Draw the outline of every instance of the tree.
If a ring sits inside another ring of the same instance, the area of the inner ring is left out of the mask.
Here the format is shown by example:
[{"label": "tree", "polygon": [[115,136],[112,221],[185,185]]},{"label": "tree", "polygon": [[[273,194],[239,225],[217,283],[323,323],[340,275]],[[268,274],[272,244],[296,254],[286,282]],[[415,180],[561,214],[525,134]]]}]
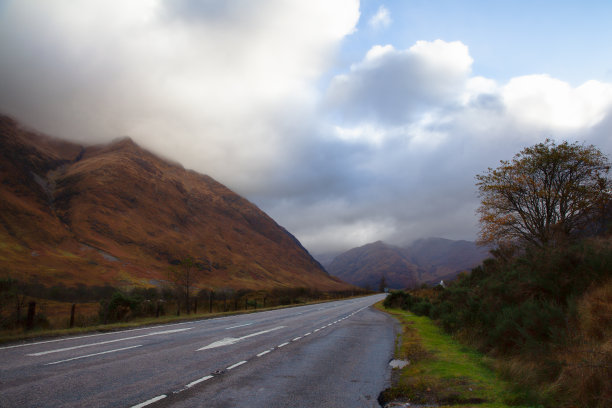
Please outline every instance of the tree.
[{"label": "tree", "polygon": [[569,237],[579,230],[603,215],[611,199],[610,182],[608,175],[610,164],[606,156],[597,147],[565,142],[558,145],[548,139],[543,143],[529,147],[516,154],[512,161],[501,161],[501,165],[495,169],[489,168],[487,172],[476,176],[481,204],[477,211],[480,216],[480,243],[487,244],[527,243],[538,246],[550,244],[560,237]]},{"label": "tree", "polygon": [[189,315],[191,309],[190,304],[191,294],[198,280],[196,265],[192,258],[188,257],[181,260],[178,264],[171,267],[170,269],[168,278],[173,285],[176,291],[179,303],[184,300],[187,312]]},{"label": "tree", "polygon": [[384,292],[387,286],[386,280],[384,275],[382,275],[379,284],[379,292]]}]

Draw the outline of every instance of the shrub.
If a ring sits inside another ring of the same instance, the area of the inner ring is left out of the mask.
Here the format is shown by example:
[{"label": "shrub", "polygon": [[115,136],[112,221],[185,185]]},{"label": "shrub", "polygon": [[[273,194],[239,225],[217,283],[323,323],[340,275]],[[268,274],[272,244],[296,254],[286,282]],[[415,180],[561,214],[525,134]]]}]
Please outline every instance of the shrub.
[{"label": "shrub", "polygon": [[414,303],[410,309],[413,313],[419,316],[429,316],[432,308],[432,304],[426,299],[422,299],[415,303]]},{"label": "shrub", "polygon": [[137,316],[141,314],[141,307],[144,300],[138,296],[131,296],[125,293],[116,291],[109,300],[104,300],[100,302],[100,318],[104,323],[112,321],[126,321],[133,317]]}]

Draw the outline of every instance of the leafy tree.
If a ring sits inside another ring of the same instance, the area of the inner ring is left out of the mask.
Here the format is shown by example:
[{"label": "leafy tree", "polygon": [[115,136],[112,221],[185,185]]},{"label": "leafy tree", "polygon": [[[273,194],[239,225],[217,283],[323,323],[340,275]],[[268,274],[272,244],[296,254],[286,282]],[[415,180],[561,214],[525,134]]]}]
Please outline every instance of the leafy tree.
[{"label": "leafy tree", "polygon": [[495,169],[489,168],[487,172],[476,176],[481,204],[478,210],[481,225],[480,240],[483,244],[527,243],[538,246],[543,246],[554,242],[557,238],[570,236],[603,215],[611,199],[610,182],[608,175],[610,164],[606,156],[597,147],[565,142],[558,145],[548,139],[543,143],[529,147],[516,154],[512,161],[501,161],[501,165]]}]

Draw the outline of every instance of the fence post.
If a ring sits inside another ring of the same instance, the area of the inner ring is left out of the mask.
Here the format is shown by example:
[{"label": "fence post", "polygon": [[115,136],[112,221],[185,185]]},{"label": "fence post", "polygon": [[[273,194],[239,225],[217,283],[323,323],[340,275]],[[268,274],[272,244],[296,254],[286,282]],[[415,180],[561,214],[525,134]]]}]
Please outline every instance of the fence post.
[{"label": "fence post", "polygon": [[26,330],[30,330],[33,328],[34,324],[34,318],[35,314],[36,302],[32,301],[28,304],[27,320],[26,323]]},{"label": "fence post", "polygon": [[197,298],[195,298],[194,301],[194,314],[197,314]]},{"label": "fence post", "polygon": [[214,292],[211,290],[209,294],[209,313],[212,313],[213,302]]},{"label": "fence post", "polygon": [[69,326],[71,328],[73,328],[74,327],[75,313],[76,304],[73,303],[71,307],[70,321]]}]

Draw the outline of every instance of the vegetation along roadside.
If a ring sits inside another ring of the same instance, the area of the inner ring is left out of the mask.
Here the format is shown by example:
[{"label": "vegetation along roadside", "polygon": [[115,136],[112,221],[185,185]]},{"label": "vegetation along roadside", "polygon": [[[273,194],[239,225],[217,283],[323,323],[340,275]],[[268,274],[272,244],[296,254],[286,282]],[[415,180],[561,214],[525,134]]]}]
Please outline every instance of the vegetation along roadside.
[{"label": "vegetation along roadside", "polygon": [[[399,354],[410,362],[397,377],[393,387],[383,393],[381,400],[402,400],[418,404],[465,404],[486,406],[524,405],[551,408],[612,408],[612,185],[609,177],[610,161],[597,147],[565,142],[559,144],[548,140],[520,151],[511,161],[501,161],[500,166],[476,177],[480,198],[480,242],[492,247],[492,258],[452,282],[418,290],[393,292],[385,300],[384,306],[391,309],[404,324],[404,335]],[[511,388],[499,388],[493,380],[493,371],[512,384]],[[482,355],[461,347],[454,340],[479,351]]]},{"label": "vegetation along roadside", "polygon": [[383,407],[402,406],[441,407],[469,407],[496,408],[512,406],[527,407],[524,396],[512,388],[509,383],[501,379],[491,367],[491,360],[480,353],[459,343],[433,323],[430,319],[393,306],[394,296],[389,296],[384,304],[378,303],[377,308],[391,314],[401,323],[402,331],[396,349],[396,358],[408,364],[401,368],[393,368],[392,386],[381,393],[379,401]]}]

